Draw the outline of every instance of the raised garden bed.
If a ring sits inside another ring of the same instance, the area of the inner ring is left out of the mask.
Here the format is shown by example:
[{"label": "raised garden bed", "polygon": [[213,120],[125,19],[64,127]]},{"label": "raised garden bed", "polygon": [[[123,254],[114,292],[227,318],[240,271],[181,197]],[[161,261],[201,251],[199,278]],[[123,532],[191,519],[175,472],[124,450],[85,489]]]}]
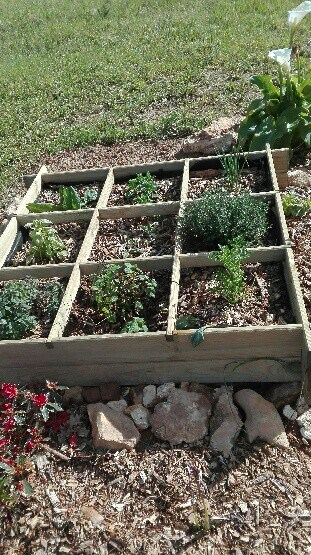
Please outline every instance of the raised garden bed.
[{"label": "raised garden bed", "polygon": [[[287,151],[270,151],[268,146],[266,151],[248,154],[249,171],[253,168],[265,175],[259,191],[252,194],[271,203],[271,217],[274,222],[274,238],[265,240],[262,246],[249,246],[243,264],[247,266],[248,297],[237,310],[238,316],[231,321],[218,315],[227,310],[223,302],[212,295],[198,312],[200,322],[205,324],[204,340],[194,349],[190,341],[197,329],[197,324],[191,329],[176,329],[176,321],[181,315],[190,314],[194,307],[193,291],[185,292],[184,273],[211,276],[220,263],[207,252],[187,252],[183,244],[180,225],[175,226],[175,219],[183,215],[189,199],[188,188],[192,172],[221,169],[219,157],[214,157],[99,169],[49,173],[43,167],[32,183],[19,208],[0,238],[0,279],[4,281],[31,276],[40,278],[68,278],[68,285],[47,339],[1,341],[0,346],[0,373],[20,382],[42,377],[70,384],[93,385],[113,380],[126,384],[189,380],[202,382],[241,381],[295,381],[309,364],[309,329],[282,207],[279,185],[286,182]],[[158,297],[145,306],[145,317],[150,331],[139,333],[120,333],[122,324],[107,325],[95,310],[90,291],[91,275],[105,271],[110,263],[119,263],[124,269],[126,264],[136,264],[146,274],[160,276]],[[83,222],[87,230],[77,257],[73,262],[10,268],[3,267],[21,226],[44,216],[57,225]],[[28,214],[26,204],[40,197],[42,185],[87,183],[104,182],[96,208],[53,212],[46,214]],[[162,197],[155,202],[126,205],[115,195],[119,185],[148,172],[160,182],[170,180],[181,184],[179,196]],[[163,238],[160,233],[159,248],[147,241],[147,246],[140,241],[137,250],[125,249],[120,238],[130,232],[137,237],[137,222],[170,222]],[[246,321],[246,312],[251,312],[251,321]],[[277,165],[278,182],[273,159]]]}]

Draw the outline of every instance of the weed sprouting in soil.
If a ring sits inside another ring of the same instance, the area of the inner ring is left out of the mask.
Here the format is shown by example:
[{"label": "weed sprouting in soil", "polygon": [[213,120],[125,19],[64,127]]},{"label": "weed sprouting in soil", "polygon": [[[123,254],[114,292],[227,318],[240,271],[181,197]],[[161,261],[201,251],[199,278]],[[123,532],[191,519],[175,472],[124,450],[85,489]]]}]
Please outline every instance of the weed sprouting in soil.
[{"label": "weed sprouting in soil", "polygon": [[152,176],[148,171],[144,177],[141,173],[138,173],[136,177],[128,181],[127,189],[125,195],[125,200],[131,204],[139,204],[150,203],[155,202],[158,198],[157,189],[157,185]]}]

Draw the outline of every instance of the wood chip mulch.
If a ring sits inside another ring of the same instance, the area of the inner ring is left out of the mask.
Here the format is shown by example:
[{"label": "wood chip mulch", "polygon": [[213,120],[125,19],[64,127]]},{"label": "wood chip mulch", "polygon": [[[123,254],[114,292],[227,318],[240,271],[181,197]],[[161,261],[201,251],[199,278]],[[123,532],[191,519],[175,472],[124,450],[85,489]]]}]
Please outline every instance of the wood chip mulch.
[{"label": "wood chip mulch", "polygon": [[[153,180],[157,185],[157,196],[158,194],[157,202],[179,201],[180,196],[181,186],[182,180],[182,176],[170,178],[162,179],[158,179],[153,176]],[[128,182],[123,182],[121,183],[115,183],[110,194],[108,202],[108,206],[115,206],[119,205],[130,204],[126,199],[127,185]]]}]

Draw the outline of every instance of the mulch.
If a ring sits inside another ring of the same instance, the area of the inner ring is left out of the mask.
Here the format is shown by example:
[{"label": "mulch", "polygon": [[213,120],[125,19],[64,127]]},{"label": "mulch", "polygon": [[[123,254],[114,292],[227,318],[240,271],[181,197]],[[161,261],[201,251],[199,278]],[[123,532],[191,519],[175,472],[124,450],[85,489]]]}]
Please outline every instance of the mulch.
[{"label": "mulch", "polygon": [[[159,179],[151,174],[153,179],[157,186],[156,192],[158,197],[156,202],[178,201],[180,197],[181,186],[182,180],[182,176],[172,177],[174,178]],[[124,182],[120,183],[116,182],[113,187],[108,201],[108,206],[114,206],[121,205],[119,206],[130,204],[126,198],[127,186],[128,182]]]}]

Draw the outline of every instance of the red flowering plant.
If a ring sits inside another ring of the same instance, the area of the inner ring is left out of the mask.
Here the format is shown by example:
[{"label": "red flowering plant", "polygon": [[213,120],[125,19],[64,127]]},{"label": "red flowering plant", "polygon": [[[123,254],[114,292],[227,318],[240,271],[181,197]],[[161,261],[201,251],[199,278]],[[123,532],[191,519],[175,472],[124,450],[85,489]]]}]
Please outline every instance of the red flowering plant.
[{"label": "red flowering plant", "polygon": [[12,495],[13,490],[31,494],[32,489],[26,478],[33,467],[31,456],[36,448],[43,438],[49,435],[49,424],[53,421],[61,425],[68,417],[61,407],[61,396],[58,391],[65,388],[54,382],[47,381],[45,385],[33,384],[19,388],[16,384],[6,383],[0,384],[0,513],[2,508],[4,512],[8,511],[13,501]]}]

